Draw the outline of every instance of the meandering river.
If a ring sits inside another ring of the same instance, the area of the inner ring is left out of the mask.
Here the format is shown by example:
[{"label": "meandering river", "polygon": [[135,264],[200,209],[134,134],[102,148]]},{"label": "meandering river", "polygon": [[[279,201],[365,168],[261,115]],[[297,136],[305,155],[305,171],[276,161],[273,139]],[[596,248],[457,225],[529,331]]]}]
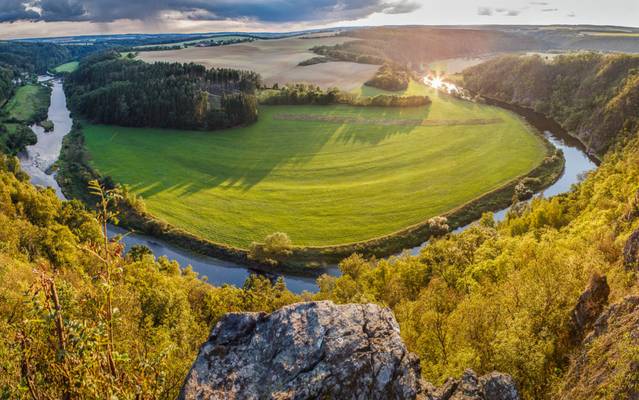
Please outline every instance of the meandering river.
[{"label": "meandering river", "polygon": [[[61,199],[65,198],[50,169],[57,159],[61,149],[63,137],[71,131],[72,123],[61,81],[50,77],[39,77],[40,81],[52,80],[51,104],[48,111],[48,117],[54,124],[54,131],[48,132],[36,124],[32,127],[38,138],[38,142],[32,146],[28,146],[26,152],[20,155],[22,169],[30,175],[33,184],[53,188]],[[241,286],[249,275],[256,272],[242,265],[192,253],[158,239],[135,233],[128,232],[118,227],[110,226],[110,235],[122,234],[126,249],[138,244],[146,246],[152,250],[156,257],[164,256],[177,261],[183,266],[191,265],[194,271],[207,278],[210,283],[218,286],[226,284]],[[583,174],[596,168],[595,162],[588,157],[583,146],[563,132],[558,126],[550,121],[536,117],[528,121],[541,130],[554,145],[563,151],[566,161],[565,170],[562,176],[555,184],[543,191],[543,196],[552,196],[569,191],[574,183],[578,182]],[[297,293],[304,291],[317,291],[316,278],[286,274],[283,277],[288,288]],[[335,265],[326,269],[325,273],[337,276],[340,272]],[[501,220],[505,217],[507,209],[495,212],[495,219]],[[406,250],[414,255],[425,245]],[[457,232],[467,228],[462,226]]]}]

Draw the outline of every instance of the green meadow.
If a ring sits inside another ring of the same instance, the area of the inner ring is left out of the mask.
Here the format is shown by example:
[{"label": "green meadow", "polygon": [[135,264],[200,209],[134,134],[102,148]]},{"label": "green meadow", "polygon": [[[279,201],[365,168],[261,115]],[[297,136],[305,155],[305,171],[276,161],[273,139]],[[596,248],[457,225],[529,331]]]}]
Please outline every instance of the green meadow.
[{"label": "green meadow", "polygon": [[[104,175],[109,175],[143,197],[150,212],[170,223],[213,241],[245,248],[253,241],[261,241],[266,235],[279,231],[287,233],[296,245],[332,245],[360,241],[387,234],[445,212],[504,184],[536,167],[545,156],[545,145],[520,118],[502,109],[442,97],[416,84],[408,88],[411,93],[432,95],[434,101],[430,107],[396,109],[341,106],[265,106],[260,108],[259,122],[251,126],[211,132],[148,129],[84,124],[84,130],[93,165]],[[362,88],[363,95],[372,95],[372,88]]]},{"label": "green meadow", "polygon": [[32,119],[37,119],[39,115],[46,116],[46,112],[49,102],[49,92],[44,86],[32,84],[19,87],[13,97],[5,104],[4,109],[9,119],[26,122],[37,122]]},{"label": "green meadow", "polygon": [[57,73],[70,73],[74,71],[78,68],[80,62],[76,61],[72,61],[67,63],[58,66],[54,68],[54,72]]}]

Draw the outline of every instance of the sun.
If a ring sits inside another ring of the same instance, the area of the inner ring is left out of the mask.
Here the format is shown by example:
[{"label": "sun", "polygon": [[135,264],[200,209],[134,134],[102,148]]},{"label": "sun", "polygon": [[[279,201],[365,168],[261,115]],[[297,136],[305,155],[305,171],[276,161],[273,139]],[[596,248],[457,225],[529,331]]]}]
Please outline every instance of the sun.
[{"label": "sun", "polygon": [[444,82],[443,81],[441,77],[434,77],[431,81],[431,85],[434,89],[438,89],[442,88]]}]

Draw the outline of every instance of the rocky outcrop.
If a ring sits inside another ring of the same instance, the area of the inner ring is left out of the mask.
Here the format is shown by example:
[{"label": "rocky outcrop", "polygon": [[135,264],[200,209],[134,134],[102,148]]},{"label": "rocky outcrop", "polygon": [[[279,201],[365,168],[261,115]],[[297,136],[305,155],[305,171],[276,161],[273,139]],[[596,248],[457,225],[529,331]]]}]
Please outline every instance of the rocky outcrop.
[{"label": "rocky outcrop", "polygon": [[424,397],[429,400],[519,400],[519,395],[516,385],[512,378],[508,375],[495,372],[479,377],[471,370],[466,370],[460,379],[455,379],[449,378],[443,386],[434,389],[431,385],[425,384],[424,391]]},{"label": "rocky outcrop", "polygon": [[208,340],[202,347],[181,391],[180,399],[414,399],[421,390],[419,362],[417,357],[407,351],[399,335],[399,327],[390,310],[371,304],[335,305],[329,301],[293,304],[270,314],[260,313],[227,314],[214,328]]},{"label": "rocky outcrop", "polygon": [[591,278],[588,286],[579,298],[571,314],[571,320],[569,324],[570,338],[571,345],[578,345],[591,328],[608,303],[608,298],[610,290],[605,276],[601,276],[595,273]]},{"label": "rocky outcrop", "polygon": [[626,242],[623,250],[624,264],[626,270],[631,270],[635,271],[639,270],[639,229],[632,233]]},{"label": "rocky outcrop", "polygon": [[639,296],[630,296],[604,310],[594,324],[592,331],[585,337],[579,350],[571,362],[570,368],[563,378],[563,386],[557,395],[552,397],[562,400],[583,400],[597,398],[622,399],[639,399]]},{"label": "rocky outcrop", "polygon": [[405,348],[399,334],[399,327],[390,310],[371,304],[336,305],[327,301],[293,304],[269,314],[261,313],[241,313],[227,314],[214,328],[208,340],[202,347],[181,391],[180,398],[185,400],[218,399],[355,399],[502,400],[515,400],[519,398],[511,376],[495,373],[479,377],[470,369],[458,380],[449,379],[440,389],[420,380],[419,360]]}]

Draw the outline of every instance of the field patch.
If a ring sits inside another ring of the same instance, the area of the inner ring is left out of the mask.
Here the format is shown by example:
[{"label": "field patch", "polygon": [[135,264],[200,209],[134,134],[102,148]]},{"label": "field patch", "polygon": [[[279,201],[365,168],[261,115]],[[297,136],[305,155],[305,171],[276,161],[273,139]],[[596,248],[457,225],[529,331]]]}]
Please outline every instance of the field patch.
[{"label": "field patch", "polygon": [[360,86],[374,75],[379,66],[346,62],[332,62],[298,67],[299,63],[315,56],[309,49],[315,46],[340,44],[355,39],[342,37],[316,37],[305,39],[293,38],[266,40],[258,40],[253,42],[213,47],[190,47],[185,49],[147,52],[139,53],[138,58],[147,62],[167,61],[172,62],[194,62],[209,67],[220,67],[254,71],[259,73],[267,85],[291,83],[310,83],[318,85],[324,88],[335,87],[350,91]]},{"label": "field patch", "polygon": [[4,110],[7,114],[8,119],[27,123],[38,122],[37,120],[45,118],[49,104],[49,92],[47,88],[41,85],[30,84],[28,85],[20,86],[13,97],[4,105]]},{"label": "field patch", "polygon": [[[544,142],[517,116],[501,109],[434,95],[432,106],[416,108],[387,108],[340,106],[264,106],[260,108],[259,122],[250,126],[214,132],[130,128],[84,124],[84,130],[93,165],[104,175],[109,175],[143,197],[150,212],[176,226],[210,240],[245,248],[253,241],[261,241],[266,235],[279,231],[286,232],[296,245],[333,245],[361,241],[388,234],[448,211],[504,184],[536,167],[545,156]],[[377,122],[411,120],[411,125]],[[478,122],[471,125],[460,125],[454,121]]]}]

